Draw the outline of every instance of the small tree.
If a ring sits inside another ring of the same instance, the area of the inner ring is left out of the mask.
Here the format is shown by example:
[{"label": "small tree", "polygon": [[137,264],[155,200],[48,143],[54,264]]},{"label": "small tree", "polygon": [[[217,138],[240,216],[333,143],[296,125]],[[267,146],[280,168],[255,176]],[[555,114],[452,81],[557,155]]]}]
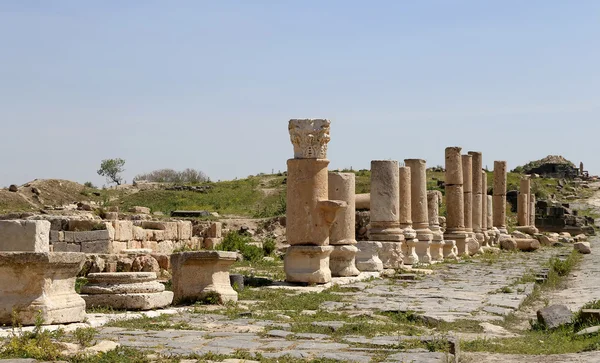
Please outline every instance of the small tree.
[{"label": "small tree", "polygon": [[125,160],[118,158],[115,159],[110,159],[102,160],[100,168],[97,172],[99,176],[105,176],[108,183],[114,183],[120,186],[123,180],[119,173],[124,172],[124,168]]}]

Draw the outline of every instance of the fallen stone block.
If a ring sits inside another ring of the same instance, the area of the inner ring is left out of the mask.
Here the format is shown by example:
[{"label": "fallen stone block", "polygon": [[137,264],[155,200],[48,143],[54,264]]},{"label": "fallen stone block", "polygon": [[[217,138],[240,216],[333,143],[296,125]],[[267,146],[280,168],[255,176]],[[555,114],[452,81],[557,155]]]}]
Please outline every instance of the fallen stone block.
[{"label": "fallen stone block", "polygon": [[513,239],[515,240],[517,249],[528,252],[533,251],[534,251],[540,248],[540,242],[536,239],[529,238],[525,239],[517,238],[518,239]]},{"label": "fallen stone block", "polygon": [[576,335],[581,336],[583,335],[594,334],[600,331],[600,326],[594,326],[582,330],[576,333]]},{"label": "fallen stone block", "polygon": [[500,248],[502,249],[511,251],[512,250],[516,250],[517,248],[517,244],[514,238],[505,238],[500,240]]},{"label": "fallen stone block", "polygon": [[574,249],[575,250],[582,254],[590,254],[591,252],[591,246],[589,242],[578,242],[573,245]]},{"label": "fallen stone block", "polygon": [[13,252],[21,251],[28,252],[40,252],[42,253],[49,252],[50,222],[42,220],[0,220],[0,251]]},{"label": "fallen stone block", "polygon": [[537,316],[538,322],[544,325],[549,329],[553,329],[565,324],[571,324],[573,317],[573,313],[564,305],[552,305],[537,311]]}]

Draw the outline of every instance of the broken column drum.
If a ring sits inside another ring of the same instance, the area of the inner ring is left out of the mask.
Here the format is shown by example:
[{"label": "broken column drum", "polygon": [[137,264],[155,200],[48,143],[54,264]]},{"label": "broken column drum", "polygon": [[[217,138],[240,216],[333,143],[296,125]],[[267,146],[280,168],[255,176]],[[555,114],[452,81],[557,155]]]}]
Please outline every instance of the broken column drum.
[{"label": "broken column drum", "polygon": [[329,242],[334,248],[330,256],[329,266],[333,277],[356,276],[361,272],[355,267],[355,257],[358,250],[356,246],[355,231],[355,173],[337,173],[329,172],[329,198],[346,202],[348,206],[339,212],[330,230],[330,235]]},{"label": "broken column drum", "polygon": [[379,256],[383,263],[384,268],[400,268],[403,264],[402,243],[404,239],[403,231],[400,229],[399,216],[399,167],[397,161],[389,160],[375,160],[371,162],[371,194],[369,236],[369,241],[374,241],[381,242],[382,246]]},{"label": "broken column drum", "polygon": [[416,236],[416,231],[412,228],[411,205],[411,170],[408,166],[399,167],[399,215],[400,227],[403,231],[404,239],[402,246],[403,260],[404,264],[410,265],[418,263],[419,259],[415,249],[417,241]]},{"label": "broken column drum", "polygon": [[405,163],[411,170],[411,215],[413,226],[417,234],[417,244],[415,249],[421,263],[431,263],[430,247],[433,235],[429,227],[427,204],[426,173],[426,164],[425,160],[417,159],[405,159]]},{"label": "broken column drum", "polygon": [[455,241],[457,249],[457,253],[460,257],[468,252],[464,221],[464,203],[462,159],[460,147],[447,147],[445,150],[445,166],[446,170],[445,179],[446,203],[447,212],[446,225],[446,230],[444,236],[445,243],[444,246],[444,257],[448,258],[452,256],[454,250],[448,241]]},{"label": "broken column drum", "polygon": [[495,227],[503,234],[508,234],[506,222],[506,198],[507,176],[507,165],[506,161],[495,161],[493,175],[494,179],[493,192],[493,227]]},{"label": "broken column drum", "polygon": [[337,212],[347,204],[341,201],[332,201],[328,199],[328,174],[327,145],[329,141],[330,121],[322,119],[293,119],[289,121],[290,138],[294,149],[294,159],[288,159],[286,229],[287,241],[290,245],[286,253],[284,261],[284,268],[287,282],[316,283],[328,283],[331,279],[331,272],[329,266],[330,255],[334,248],[329,245],[329,233]]},{"label": "broken column drum", "polygon": [[432,243],[430,247],[430,253],[433,261],[443,261],[444,258],[443,253],[443,248],[444,244],[443,235],[439,222],[439,206],[441,202],[441,192],[436,190],[431,190],[427,192],[428,206],[428,211],[429,227],[433,235]]}]

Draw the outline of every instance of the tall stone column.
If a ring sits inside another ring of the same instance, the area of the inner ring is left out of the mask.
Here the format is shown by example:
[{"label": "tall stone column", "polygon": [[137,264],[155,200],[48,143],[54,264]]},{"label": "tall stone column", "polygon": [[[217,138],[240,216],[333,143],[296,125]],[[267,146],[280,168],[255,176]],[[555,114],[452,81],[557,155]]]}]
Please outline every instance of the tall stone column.
[{"label": "tall stone column", "polygon": [[481,226],[482,232],[484,236],[484,241],[483,246],[488,247],[490,246],[490,236],[488,232],[487,213],[488,200],[487,195],[487,174],[485,170],[481,170],[481,185],[482,185],[481,189],[482,193],[481,198],[482,203],[481,212]]},{"label": "tall stone column", "polygon": [[431,257],[433,261],[443,261],[444,257],[443,254],[443,248],[444,244],[443,235],[439,222],[439,206],[441,202],[441,192],[435,190],[427,191],[429,228],[432,232],[433,236],[432,242],[430,248]]},{"label": "tall stone column", "polygon": [[535,227],[536,207],[536,198],[535,194],[531,193],[529,195],[530,208],[529,211],[529,224],[531,227]]},{"label": "tall stone column", "polygon": [[482,165],[482,153],[471,151],[467,153],[472,157],[472,226],[475,237],[481,247],[485,242],[485,236],[483,235],[482,222],[482,210],[483,202],[482,198],[483,192]]},{"label": "tall stone column", "polygon": [[473,230],[473,175],[472,156],[467,154],[461,156],[462,160],[463,181],[464,215],[465,231],[468,235],[467,242],[467,248],[469,255],[473,255],[479,251],[479,244],[476,239]]},{"label": "tall stone column", "polygon": [[329,172],[329,198],[346,202],[348,207],[340,211],[330,230],[330,243],[334,248],[330,256],[330,269],[333,277],[357,276],[360,272],[355,265],[355,257],[358,250],[356,246],[355,233],[355,173],[339,173]]},{"label": "tall stone column", "polygon": [[507,168],[506,161],[494,161],[494,169],[493,174],[494,178],[493,191],[493,227],[495,227],[503,234],[508,234],[506,222],[506,206]]},{"label": "tall stone column", "polygon": [[408,166],[399,167],[399,215],[400,227],[403,231],[405,240],[402,245],[403,260],[404,264],[410,265],[418,263],[419,259],[415,249],[418,241],[416,238],[416,232],[412,227],[411,204],[411,170]]},{"label": "tall stone column", "polygon": [[399,216],[399,167],[397,161],[385,160],[375,160],[371,162],[371,191],[369,240],[374,241],[381,242],[382,246],[379,256],[383,263],[384,268],[398,268],[403,265],[402,244],[404,240],[404,236],[400,227]]},{"label": "tall stone column", "polygon": [[405,163],[411,170],[411,215],[413,223],[413,227],[417,233],[417,239],[416,252],[421,263],[431,263],[430,246],[433,236],[429,226],[427,204],[426,173],[426,164],[425,160],[417,159],[405,159]]},{"label": "tall stone column", "polygon": [[348,205],[344,201],[328,200],[328,175],[327,144],[329,140],[330,121],[322,119],[291,119],[289,123],[290,138],[294,148],[294,159],[288,160],[286,228],[287,241],[290,245],[285,255],[284,266],[287,281],[291,282],[314,283],[328,283],[331,279],[331,272],[329,266],[330,255],[334,248],[329,245],[329,238],[330,228],[335,220],[338,211]]},{"label": "tall stone column", "polygon": [[518,196],[518,203],[517,207],[518,217],[518,226],[529,226],[529,212],[530,206],[529,202],[530,186],[530,177],[526,176],[520,179],[520,188]]},{"label": "tall stone column", "polygon": [[466,244],[467,235],[465,232],[464,217],[463,172],[462,168],[461,147],[447,147],[445,150],[445,166],[446,170],[445,179],[446,203],[447,214],[446,223],[446,230],[444,236],[445,243],[444,246],[444,258],[457,258],[454,254],[454,242],[457,248],[457,254],[461,256],[468,252]]}]

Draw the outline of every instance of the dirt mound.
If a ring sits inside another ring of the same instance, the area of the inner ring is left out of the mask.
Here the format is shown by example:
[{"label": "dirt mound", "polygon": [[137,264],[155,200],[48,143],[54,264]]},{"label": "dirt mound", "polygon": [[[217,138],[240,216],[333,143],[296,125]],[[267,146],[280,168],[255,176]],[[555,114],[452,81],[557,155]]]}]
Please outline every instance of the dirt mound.
[{"label": "dirt mound", "polygon": [[37,179],[19,187],[18,193],[27,200],[39,206],[51,205],[52,206],[61,206],[82,201],[91,200],[87,192],[86,194],[86,187],[76,182],[58,179]]},{"label": "dirt mound", "polygon": [[34,206],[29,203],[24,197],[17,193],[6,190],[0,190],[0,213],[28,211],[34,209]]}]

